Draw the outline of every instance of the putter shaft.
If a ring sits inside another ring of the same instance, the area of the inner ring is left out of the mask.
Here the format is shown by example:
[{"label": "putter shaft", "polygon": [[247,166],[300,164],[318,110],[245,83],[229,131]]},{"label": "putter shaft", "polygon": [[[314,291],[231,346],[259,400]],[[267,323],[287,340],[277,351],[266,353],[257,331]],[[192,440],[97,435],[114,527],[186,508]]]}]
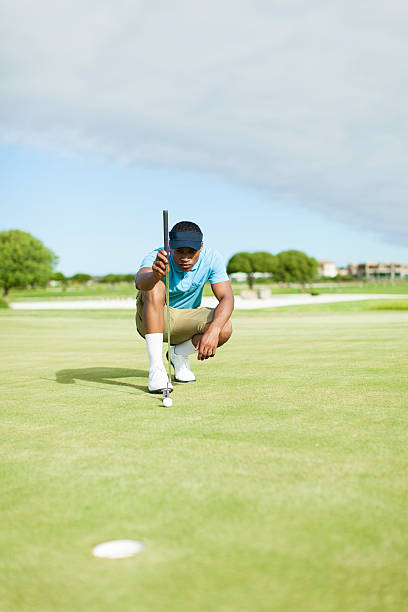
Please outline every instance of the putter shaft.
[{"label": "putter shaft", "polygon": [[168,222],[168,210],[163,210],[163,219],[164,241],[164,246],[167,256],[168,262],[166,266],[166,303],[167,325],[168,354],[168,387],[171,380],[171,364],[170,357],[171,359],[170,350],[171,343],[170,340],[170,314],[169,291],[170,261],[169,239]]}]

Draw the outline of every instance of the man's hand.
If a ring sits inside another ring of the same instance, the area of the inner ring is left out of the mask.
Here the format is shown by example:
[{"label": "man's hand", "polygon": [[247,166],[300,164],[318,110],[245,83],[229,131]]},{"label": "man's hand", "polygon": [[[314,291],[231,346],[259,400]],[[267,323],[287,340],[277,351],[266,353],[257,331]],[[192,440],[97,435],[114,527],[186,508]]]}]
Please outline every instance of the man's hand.
[{"label": "man's hand", "polygon": [[215,356],[218,345],[220,330],[210,327],[202,336],[200,341],[196,347],[196,350],[198,350],[198,360],[204,360]]},{"label": "man's hand", "polygon": [[152,266],[153,276],[156,282],[161,280],[166,275],[167,255],[165,250],[159,250],[157,254],[156,258]]}]

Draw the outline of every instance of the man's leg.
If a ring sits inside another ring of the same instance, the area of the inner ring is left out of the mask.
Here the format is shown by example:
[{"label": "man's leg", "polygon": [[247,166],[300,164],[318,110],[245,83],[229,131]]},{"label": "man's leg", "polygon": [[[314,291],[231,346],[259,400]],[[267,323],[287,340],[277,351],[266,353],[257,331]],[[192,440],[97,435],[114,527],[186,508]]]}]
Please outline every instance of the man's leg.
[{"label": "man's leg", "polygon": [[[204,328],[203,333],[195,334],[191,339],[184,342],[180,344],[175,347],[175,353],[179,355],[189,355],[195,353],[195,348],[199,343],[204,333],[209,327],[211,323],[207,323]],[[230,320],[225,325],[220,334],[218,344],[218,348],[224,344],[228,341],[232,334],[232,325]]]},{"label": "man's leg", "polygon": [[[230,319],[224,326],[220,333],[218,344],[218,348],[224,344],[228,341],[232,334],[232,325]],[[203,335],[203,334],[195,334],[192,339],[192,343],[194,347],[198,345]],[[207,323],[204,328],[204,333],[209,327],[211,323]]]},{"label": "man's leg", "polygon": [[143,314],[142,314],[145,337],[149,359],[149,391],[160,393],[167,385],[168,376],[162,359],[163,343],[164,319],[165,291],[165,284],[159,281],[152,290],[144,292]]},{"label": "man's leg", "polygon": [[[190,370],[189,355],[195,354],[196,350],[195,348],[199,343],[204,333],[208,328],[211,323],[206,323],[203,328],[203,333],[194,334],[192,338],[181,343],[171,348],[171,358],[175,371],[175,379],[179,382],[193,382],[195,379],[194,373]],[[218,346],[221,346],[226,343],[232,334],[232,325],[229,320],[221,331],[219,338]]]},{"label": "man's leg", "polygon": [[144,292],[143,315],[143,323],[146,334],[159,333],[163,334],[164,328],[164,308],[166,297],[165,286],[163,282],[158,282],[154,287],[154,288],[149,291]]}]

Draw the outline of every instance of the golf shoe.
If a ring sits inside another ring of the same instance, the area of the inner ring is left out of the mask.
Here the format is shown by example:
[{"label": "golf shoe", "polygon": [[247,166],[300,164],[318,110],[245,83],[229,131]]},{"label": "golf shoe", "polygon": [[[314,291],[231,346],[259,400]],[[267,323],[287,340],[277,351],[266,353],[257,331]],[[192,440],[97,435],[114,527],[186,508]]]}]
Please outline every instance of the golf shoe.
[{"label": "golf shoe", "polygon": [[188,355],[177,355],[174,350],[174,346],[170,346],[171,363],[174,369],[175,375],[175,380],[178,382],[194,382],[196,379],[194,373],[190,369],[189,359]]},{"label": "golf shoe", "polygon": [[157,367],[149,370],[149,378],[148,389],[150,393],[162,393],[164,389],[166,389],[168,385],[170,391],[174,390],[170,382],[168,382],[168,375],[164,367]]}]

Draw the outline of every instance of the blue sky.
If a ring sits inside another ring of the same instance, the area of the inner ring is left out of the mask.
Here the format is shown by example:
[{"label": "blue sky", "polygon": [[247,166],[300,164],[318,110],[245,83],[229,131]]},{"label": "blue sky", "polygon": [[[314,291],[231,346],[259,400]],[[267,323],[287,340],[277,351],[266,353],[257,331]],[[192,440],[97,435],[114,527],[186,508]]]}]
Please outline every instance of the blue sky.
[{"label": "blue sky", "polygon": [[191,218],[201,224],[208,242],[220,250],[226,259],[237,250],[279,250],[295,248],[342,265],[352,261],[393,260],[408,262],[407,148],[408,136],[408,82],[406,75],[408,3],[403,0],[342,0],[305,2],[301,0],[178,0],[100,0],[96,2],[39,0],[7,3],[2,6],[0,64],[0,229],[19,228],[33,233],[60,256],[60,269],[67,274],[84,271],[96,274],[134,271],[145,252],[161,241],[161,210],[168,207],[171,221]]},{"label": "blue sky", "polygon": [[207,242],[219,250],[226,260],[237,250],[267,250],[274,253],[291,248],[300,249],[319,259],[335,260],[340,266],[352,261],[377,260],[408,260],[408,248],[386,243],[373,234],[329,219],[309,209],[276,201],[260,189],[200,173],[121,163],[111,160],[96,160],[89,156],[65,155],[26,147],[6,146],[0,149],[0,181],[1,229],[20,229],[32,233],[57,253],[60,259],[58,268],[68,276],[80,271],[96,274],[135,272],[145,252],[160,245],[162,236],[162,209],[169,209],[171,225],[182,219],[194,220],[203,228]]}]

